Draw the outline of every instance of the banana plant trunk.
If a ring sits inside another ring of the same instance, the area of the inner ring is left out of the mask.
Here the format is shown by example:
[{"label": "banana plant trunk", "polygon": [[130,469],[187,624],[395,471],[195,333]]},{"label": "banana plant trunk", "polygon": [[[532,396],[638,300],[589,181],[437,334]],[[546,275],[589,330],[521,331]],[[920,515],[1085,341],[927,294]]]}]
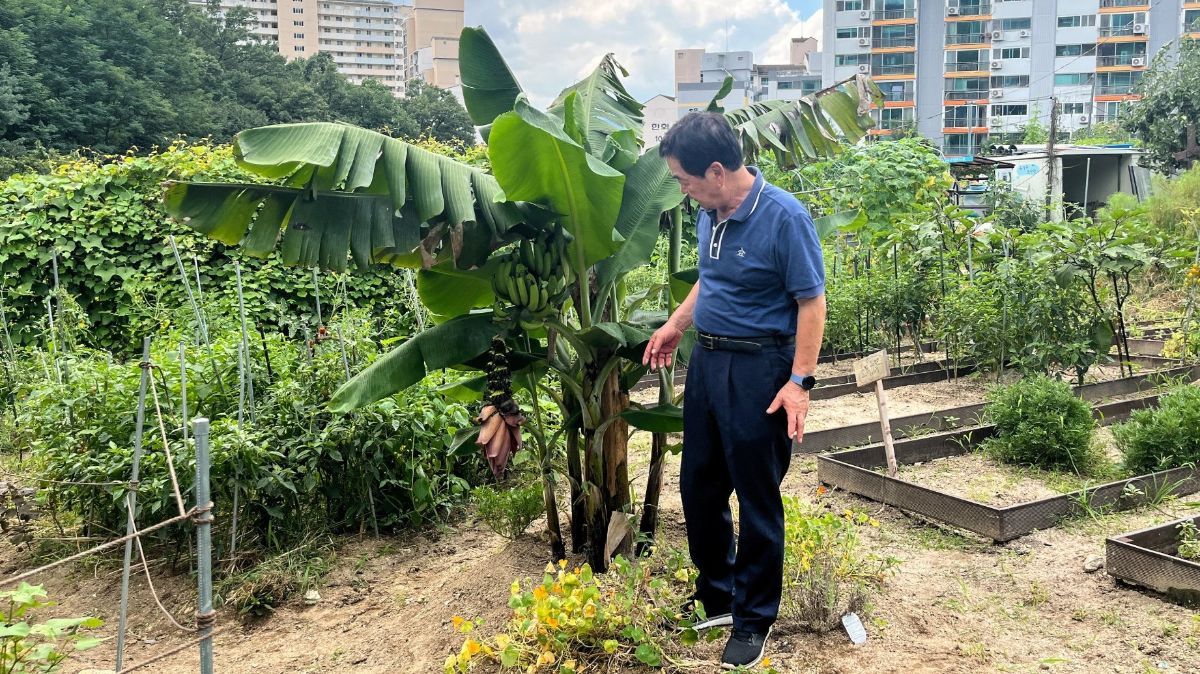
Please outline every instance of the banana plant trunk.
[{"label": "banana plant trunk", "polygon": [[566,433],[566,442],[567,466],[570,490],[570,522],[572,545],[572,552],[579,553],[585,549],[587,537],[587,524],[583,484],[583,475],[579,433],[574,429],[569,429]]},{"label": "banana plant trunk", "polygon": [[[657,527],[664,469],[668,443],[667,433],[653,433],[652,438],[650,465],[639,528],[639,533],[636,556],[647,556],[652,550]],[[670,213],[670,223],[668,261],[668,283],[680,266],[682,229],[682,205],[675,207]],[[665,372],[665,381],[660,382],[659,404],[674,404],[674,384],[675,366],[673,365]],[[674,313],[677,304],[668,289],[666,293],[670,313]]]},{"label": "banana plant trunk", "polygon": [[[604,421],[596,428],[584,428],[583,440],[587,457],[586,468],[586,503],[590,565],[597,571],[607,570],[610,554],[626,554],[630,551],[632,538],[627,526],[616,545],[609,549],[609,533],[612,516],[626,517],[630,507],[627,455],[628,424],[618,415],[628,407],[628,396],[621,390],[617,371],[613,371],[601,381],[590,382],[599,395],[599,419]],[[601,362],[614,354],[602,352]]]}]

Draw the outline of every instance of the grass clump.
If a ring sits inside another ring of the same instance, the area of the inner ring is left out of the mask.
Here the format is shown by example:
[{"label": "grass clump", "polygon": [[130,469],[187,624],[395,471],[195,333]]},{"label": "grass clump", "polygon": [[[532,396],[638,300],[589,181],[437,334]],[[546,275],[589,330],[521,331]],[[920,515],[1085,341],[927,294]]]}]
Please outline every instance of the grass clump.
[{"label": "grass clump", "polygon": [[480,486],[473,490],[472,494],[477,506],[479,516],[489,528],[501,536],[513,541],[522,534],[532,522],[543,514],[545,506],[542,484],[534,483],[527,486],[520,486],[509,489],[496,489],[489,486]]},{"label": "grass clump", "polygon": [[1162,396],[1156,408],[1139,410],[1132,413],[1128,422],[1114,427],[1113,433],[1118,447],[1122,452],[1127,469],[1134,474],[1142,474],[1176,467],[1197,462],[1200,458],[1200,388],[1185,384]]},{"label": "grass clump", "polygon": [[988,395],[988,402],[984,410],[984,421],[996,426],[996,434],[983,443],[983,450],[1002,462],[1051,470],[1067,470],[1080,474],[1089,474],[1104,465],[1103,453],[1093,444],[1094,422],[1089,405],[1074,395],[1070,387],[1065,382],[1040,375],[1025,378],[1011,385],[994,388]]}]

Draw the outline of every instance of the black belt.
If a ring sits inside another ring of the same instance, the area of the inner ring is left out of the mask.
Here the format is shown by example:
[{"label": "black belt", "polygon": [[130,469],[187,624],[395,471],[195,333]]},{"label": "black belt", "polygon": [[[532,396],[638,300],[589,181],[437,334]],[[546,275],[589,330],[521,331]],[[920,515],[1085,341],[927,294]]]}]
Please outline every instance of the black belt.
[{"label": "black belt", "polygon": [[752,337],[723,337],[697,331],[697,341],[700,346],[710,350],[722,350],[740,352],[759,352],[763,347],[774,346],[785,346],[795,344],[795,335],[783,335]]}]

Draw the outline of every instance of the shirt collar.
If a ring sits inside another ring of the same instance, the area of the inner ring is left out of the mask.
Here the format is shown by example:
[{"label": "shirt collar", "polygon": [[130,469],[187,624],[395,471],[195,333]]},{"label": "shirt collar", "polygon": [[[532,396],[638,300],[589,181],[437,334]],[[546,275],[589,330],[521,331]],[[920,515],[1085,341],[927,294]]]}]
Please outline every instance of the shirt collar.
[{"label": "shirt collar", "polygon": [[[737,209],[730,216],[727,221],[745,222],[754,212],[758,204],[765,186],[765,181],[758,168],[751,166],[746,167],[754,176],[754,181],[750,190]],[[710,217],[713,223],[717,223],[717,212],[714,208],[710,213]]]}]

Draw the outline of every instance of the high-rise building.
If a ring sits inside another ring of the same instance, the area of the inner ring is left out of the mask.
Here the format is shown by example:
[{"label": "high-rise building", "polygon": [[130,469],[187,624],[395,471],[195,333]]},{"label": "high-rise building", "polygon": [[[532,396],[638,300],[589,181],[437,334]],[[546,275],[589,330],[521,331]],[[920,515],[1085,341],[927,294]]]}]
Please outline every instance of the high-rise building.
[{"label": "high-rise building", "polygon": [[[402,95],[407,79],[421,77],[432,84],[446,88],[456,85],[458,77],[458,37],[464,24],[464,0],[411,0],[411,4],[395,0],[221,0],[221,11],[243,6],[250,11],[249,29],[259,39],[275,44],[280,54],[289,60],[309,57],[321,52],[330,53],[340,72],[353,82],[360,83],[366,79],[377,80],[389,87],[395,95]],[[206,4],[206,0],[190,0],[194,4]]]},{"label": "high-rise building", "polygon": [[675,76],[675,102],[679,118],[691,111],[703,110],[719,91],[726,77],[731,76],[734,81],[732,90],[720,103],[727,110],[735,110],[764,100],[794,100],[817,91],[821,86],[821,75],[809,69],[810,57],[815,57],[816,40],[811,38],[792,39],[790,47],[790,64],[755,64],[752,52],[746,51],[725,52],[707,52],[702,49],[676,49]]},{"label": "high-rise building", "polygon": [[858,73],[870,74],[886,95],[883,107],[873,112],[878,125],[871,133],[886,136],[911,128],[940,144],[947,155],[971,154],[990,142],[1016,142],[1031,119],[1048,128],[1054,100],[1058,102],[1058,129],[1064,133],[1115,119],[1125,101],[1137,98],[1132,92],[1153,56],[1165,45],[1186,33],[1200,31],[1200,2],[1193,0],[825,0],[823,69],[825,87]]}]

